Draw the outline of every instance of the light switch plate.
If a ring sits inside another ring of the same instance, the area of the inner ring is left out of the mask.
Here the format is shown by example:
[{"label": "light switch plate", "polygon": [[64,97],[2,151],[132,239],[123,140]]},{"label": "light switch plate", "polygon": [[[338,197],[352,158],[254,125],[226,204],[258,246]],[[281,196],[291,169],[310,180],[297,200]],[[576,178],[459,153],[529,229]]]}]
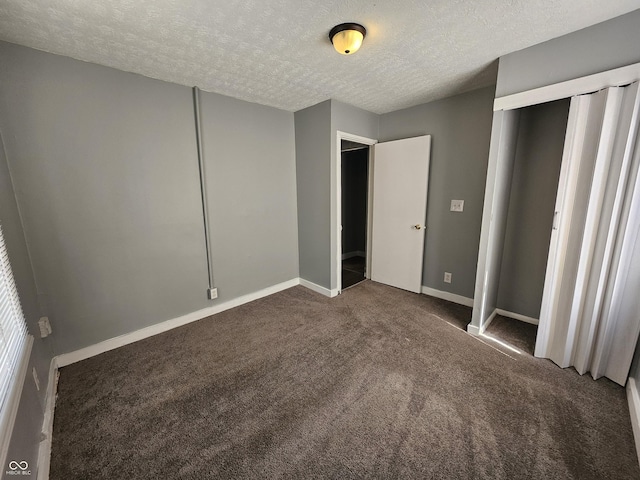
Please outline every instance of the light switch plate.
[{"label": "light switch plate", "polygon": [[464,200],[451,200],[451,204],[450,211],[457,212],[463,212],[464,206]]}]

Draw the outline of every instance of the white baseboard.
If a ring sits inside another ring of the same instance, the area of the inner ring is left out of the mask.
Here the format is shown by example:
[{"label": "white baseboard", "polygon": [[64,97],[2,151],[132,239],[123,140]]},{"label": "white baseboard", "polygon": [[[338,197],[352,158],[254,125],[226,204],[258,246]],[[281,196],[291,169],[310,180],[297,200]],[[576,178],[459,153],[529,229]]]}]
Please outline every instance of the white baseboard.
[{"label": "white baseboard", "polygon": [[638,389],[638,385],[634,378],[629,377],[626,389],[631,421],[635,442],[635,443],[638,458],[640,462],[640,392]]},{"label": "white baseboard", "polygon": [[496,314],[513,319],[523,322],[535,325],[539,325],[539,319],[534,318],[500,309],[496,309]]},{"label": "white baseboard", "polygon": [[467,332],[472,335],[479,336],[483,335],[491,323],[497,315],[497,309],[494,309],[490,316],[484,322],[480,328],[471,324],[471,323],[467,325]]},{"label": "white baseboard", "polygon": [[338,289],[330,289],[332,290],[326,288],[304,279],[300,278],[299,280],[299,284],[309,289],[328,297],[332,298],[338,295]]},{"label": "white baseboard", "polygon": [[537,319],[519,314],[500,309],[495,309],[480,328],[474,326],[470,324],[467,327],[467,332],[476,335],[481,335],[485,332],[497,315],[500,315],[512,319],[520,321],[531,324],[538,325],[538,319]]},{"label": "white baseboard", "polygon": [[453,302],[462,305],[473,307],[473,299],[456,294],[451,293],[434,289],[426,286],[421,286],[421,293],[438,298]]},{"label": "white baseboard", "polygon": [[366,253],[363,251],[354,251],[352,252],[343,253],[342,256],[342,260],[351,259],[349,258],[357,257],[361,257],[366,258]]},{"label": "white baseboard", "polygon": [[290,280],[225,302],[147,327],[125,334],[104,341],[72,352],[62,354],[56,357],[58,366],[63,367],[100,354],[167,331],[207,317],[253,301],[292,287],[301,284],[301,280],[297,278]]},{"label": "white baseboard", "polygon": [[46,399],[45,400],[45,407],[43,424],[42,429],[42,438],[39,449],[38,458],[37,480],[48,480],[49,476],[52,438],[53,432],[53,423],[56,399],[57,395],[58,373],[58,367],[56,358],[53,358],[50,365]]},{"label": "white baseboard", "polygon": [[494,310],[490,316],[489,316],[480,329],[480,333],[483,334],[487,329],[490,325],[493,320],[495,319],[498,314],[498,310],[494,308]]},{"label": "white baseboard", "polygon": [[470,323],[467,326],[467,332],[472,335],[477,336],[481,336],[480,329]]}]

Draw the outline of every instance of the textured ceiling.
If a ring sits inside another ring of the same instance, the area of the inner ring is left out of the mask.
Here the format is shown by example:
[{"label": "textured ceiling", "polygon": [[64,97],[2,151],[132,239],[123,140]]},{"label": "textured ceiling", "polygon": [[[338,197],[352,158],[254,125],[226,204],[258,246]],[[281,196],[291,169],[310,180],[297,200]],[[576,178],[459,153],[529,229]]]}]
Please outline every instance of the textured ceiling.
[{"label": "textured ceiling", "polygon": [[[495,83],[496,59],[500,56],[640,8],[640,0],[399,0],[392,1],[358,0],[325,1],[305,0],[1,0],[0,5],[0,39],[83,60],[168,81],[292,111],[333,98],[380,114]],[[369,30],[362,49],[354,56],[341,56],[334,51],[327,37],[330,28],[347,20],[362,23]]]}]

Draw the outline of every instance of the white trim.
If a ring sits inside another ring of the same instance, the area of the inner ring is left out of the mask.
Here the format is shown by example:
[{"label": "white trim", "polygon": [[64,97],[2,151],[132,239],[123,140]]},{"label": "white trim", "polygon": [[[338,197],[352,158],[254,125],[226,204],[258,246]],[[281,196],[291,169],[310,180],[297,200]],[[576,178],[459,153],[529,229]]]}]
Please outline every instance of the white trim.
[{"label": "white trim", "polygon": [[367,146],[362,146],[360,147],[356,147],[344,149],[341,149],[341,153],[354,151],[361,150],[367,148]]},{"label": "white trim", "polygon": [[296,278],[225,302],[172,319],[162,322],[116,337],[104,341],[72,352],[62,354],[56,357],[58,366],[63,367],[114,349],[167,331],[204,318],[250,302],[295,286],[301,283],[300,278]]},{"label": "white trim", "polygon": [[[342,291],[342,280],[341,276],[342,262],[341,254],[342,250],[342,216],[341,212],[342,206],[342,189],[341,185],[342,181],[341,177],[342,161],[341,140],[346,140],[355,142],[369,146],[376,144],[377,140],[352,134],[338,130],[336,130],[336,150],[334,167],[335,171],[334,175],[336,188],[335,195],[335,235],[334,239],[335,245],[335,272],[331,272],[335,282],[331,282],[336,286],[334,295],[332,289],[329,296],[333,297]],[[371,166],[372,148],[369,148],[369,166]],[[370,248],[368,248],[368,252],[367,259],[370,255]],[[318,292],[327,295],[322,290]],[[369,169],[369,177],[371,174],[371,169]],[[325,290],[323,286],[318,288]],[[369,261],[367,261],[367,268],[369,265]],[[368,273],[369,268],[365,269]],[[307,287],[313,290],[315,288]],[[370,196],[370,188],[368,194]]]},{"label": "white trim", "polygon": [[498,314],[498,310],[494,309],[490,316],[486,320],[480,327],[473,326],[470,322],[467,326],[467,332],[475,336],[479,336],[483,335],[491,323],[495,318]]},{"label": "white trim", "polygon": [[518,93],[496,98],[494,102],[494,111],[503,110],[511,110],[584,94],[592,93],[607,87],[627,85],[636,81],[640,80],[640,62],[631,65],[570,80]]},{"label": "white trim", "polygon": [[371,146],[369,150],[367,180],[367,197],[366,242],[366,251],[365,278],[371,279],[372,246],[373,204],[373,199],[374,191],[373,187],[375,150],[375,146]]},{"label": "white trim", "polygon": [[14,388],[8,391],[5,407],[8,413],[8,420],[6,427],[0,440],[0,468],[4,469],[17,414],[28,368],[30,361],[31,353],[33,342],[33,336],[28,335],[26,339],[23,354],[17,369],[16,374]]},{"label": "white trim", "polygon": [[496,306],[501,254],[504,244],[504,234],[507,218],[512,175],[513,170],[519,121],[519,111],[502,112],[504,111],[493,112],[489,157],[488,161],[480,237],[474,295],[474,305],[471,323],[477,327],[481,334],[484,330],[483,324]]},{"label": "white trim", "polygon": [[57,394],[58,374],[58,367],[56,358],[54,357],[50,364],[49,376],[45,404],[44,416],[42,428],[42,438],[39,449],[38,457],[37,480],[48,480],[49,476],[53,427],[54,412]]},{"label": "white trim", "polygon": [[364,145],[369,146],[376,144],[378,140],[365,137],[337,130],[338,137],[340,140],[344,140],[356,142]]},{"label": "white trim", "polygon": [[342,260],[351,259],[349,258],[357,257],[361,257],[366,258],[366,253],[363,251],[352,251],[354,252],[343,253],[342,256]]},{"label": "white trim", "polygon": [[475,326],[470,323],[467,326],[467,333],[474,336],[480,336],[481,334],[480,329],[476,326]]},{"label": "white trim", "polygon": [[502,309],[496,309],[496,314],[512,319],[530,324],[535,325],[539,325],[539,319],[512,312],[507,311]]},{"label": "white trim", "polygon": [[629,377],[626,389],[631,421],[635,442],[635,443],[638,458],[640,462],[640,391],[638,390],[638,386],[634,378]]},{"label": "white trim", "polygon": [[469,307],[473,307],[473,299],[456,294],[431,288],[432,287],[422,286],[421,289],[421,293],[427,295],[438,298]]},{"label": "white trim", "polygon": [[467,332],[473,335],[482,335],[487,330],[491,323],[498,315],[510,318],[511,319],[535,325],[538,325],[538,319],[496,308],[487,319],[480,328],[473,326],[470,323],[467,327]]},{"label": "white trim", "polygon": [[482,335],[487,330],[491,323],[496,317],[498,314],[498,309],[494,309],[492,313],[483,324],[480,330]]},{"label": "white trim", "polygon": [[332,298],[338,295],[339,293],[338,289],[331,290],[309,281],[301,278],[299,280],[299,284],[304,287],[328,297]]}]

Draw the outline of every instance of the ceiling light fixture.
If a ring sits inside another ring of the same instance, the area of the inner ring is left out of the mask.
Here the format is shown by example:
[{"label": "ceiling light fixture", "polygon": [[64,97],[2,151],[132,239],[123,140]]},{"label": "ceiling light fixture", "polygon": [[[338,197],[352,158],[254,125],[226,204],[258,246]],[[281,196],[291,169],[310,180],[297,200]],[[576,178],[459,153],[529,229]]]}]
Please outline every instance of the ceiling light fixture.
[{"label": "ceiling light fixture", "polygon": [[344,55],[350,55],[356,52],[360,47],[366,34],[366,30],[364,26],[356,23],[343,23],[332,28],[329,33],[329,37],[336,51]]}]

